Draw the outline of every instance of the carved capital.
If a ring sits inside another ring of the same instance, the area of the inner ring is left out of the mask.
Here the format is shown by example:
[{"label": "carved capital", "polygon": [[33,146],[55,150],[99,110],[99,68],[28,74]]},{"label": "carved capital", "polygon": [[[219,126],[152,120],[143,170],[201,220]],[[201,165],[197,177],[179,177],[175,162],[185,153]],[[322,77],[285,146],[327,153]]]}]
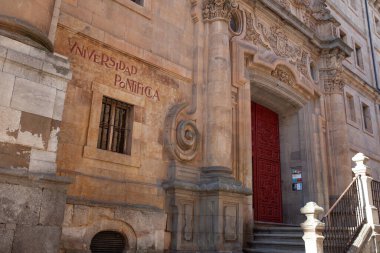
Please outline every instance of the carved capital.
[{"label": "carved capital", "polygon": [[238,7],[238,4],[233,0],[204,0],[202,11],[204,21],[210,21],[218,19],[222,20],[229,21],[231,17],[231,12]]},{"label": "carved capital", "polygon": [[320,70],[320,75],[324,85],[324,89],[325,93],[342,93],[343,91],[345,82],[342,74],[343,72],[343,67],[342,63],[346,56],[342,50],[335,48],[336,49],[326,50],[322,52],[322,66]]}]

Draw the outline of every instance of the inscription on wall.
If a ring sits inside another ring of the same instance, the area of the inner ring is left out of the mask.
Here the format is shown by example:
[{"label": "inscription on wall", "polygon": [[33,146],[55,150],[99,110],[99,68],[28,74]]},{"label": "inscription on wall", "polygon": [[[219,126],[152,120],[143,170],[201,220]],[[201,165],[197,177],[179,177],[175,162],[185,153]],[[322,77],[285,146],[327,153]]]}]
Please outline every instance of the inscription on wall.
[{"label": "inscription on wall", "polygon": [[137,95],[141,95],[153,100],[160,101],[159,91],[151,86],[145,83],[138,81],[139,72],[139,68],[135,65],[113,56],[99,50],[94,49],[89,46],[82,44],[78,41],[69,38],[68,40],[71,54],[82,58],[85,60],[101,66],[107,71],[111,71],[115,72],[113,79],[108,81],[115,87]]}]

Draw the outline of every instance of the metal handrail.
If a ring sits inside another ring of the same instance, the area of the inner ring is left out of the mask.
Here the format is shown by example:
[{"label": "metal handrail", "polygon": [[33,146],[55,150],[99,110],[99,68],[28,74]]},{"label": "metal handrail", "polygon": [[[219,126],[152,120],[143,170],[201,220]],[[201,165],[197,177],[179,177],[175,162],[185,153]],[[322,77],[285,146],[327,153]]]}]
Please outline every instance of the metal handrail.
[{"label": "metal handrail", "polygon": [[380,182],[376,180],[372,180],[371,184],[372,194],[373,204],[377,209],[379,217],[380,217]]},{"label": "metal handrail", "polygon": [[338,205],[340,201],[344,196],[349,189],[350,191],[351,186],[355,183],[358,177],[360,177],[360,175],[356,175],[353,179],[351,183],[349,184],[345,190],[335,202],[331,208],[330,206],[330,208],[326,214],[325,214],[324,218],[330,214],[330,212],[332,212],[336,205]]},{"label": "metal handrail", "polygon": [[324,244],[324,253],[346,253],[356,238],[364,224],[367,222],[364,207],[364,203],[362,199],[363,193],[360,175],[357,175],[350,184],[323,218],[322,220],[325,224],[324,237],[325,237]]}]

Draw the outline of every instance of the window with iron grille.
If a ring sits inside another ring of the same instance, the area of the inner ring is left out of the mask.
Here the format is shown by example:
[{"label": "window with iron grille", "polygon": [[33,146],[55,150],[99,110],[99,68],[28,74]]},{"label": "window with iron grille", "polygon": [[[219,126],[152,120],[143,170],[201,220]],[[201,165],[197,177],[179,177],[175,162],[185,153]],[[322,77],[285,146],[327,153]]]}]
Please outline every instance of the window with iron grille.
[{"label": "window with iron grille", "polygon": [[125,250],[127,247],[127,242],[123,235],[117,232],[113,231],[103,231],[96,234],[91,241],[90,248],[92,253],[121,253],[126,252]]},{"label": "window with iron grille", "polygon": [[114,152],[130,155],[131,153],[132,121],[133,123],[133,106],[108,97],[103,97],[100,121],[99,128],[98,145],[97,145],[99,149],[108,150]]}]

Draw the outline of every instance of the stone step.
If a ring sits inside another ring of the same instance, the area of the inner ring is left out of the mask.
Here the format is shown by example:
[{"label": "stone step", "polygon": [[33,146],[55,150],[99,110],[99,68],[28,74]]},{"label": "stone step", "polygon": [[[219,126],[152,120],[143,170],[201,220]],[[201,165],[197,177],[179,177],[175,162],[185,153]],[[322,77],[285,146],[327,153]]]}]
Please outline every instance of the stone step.
[{"label": "stone step", "polygon": [[278,241],[278,240],[290,242],[298,242],[303,243],[302,234],[300,233],[255,233],[254,236],[254,241]]},{"label": "stone step", "polygon": [[302,229],[299,227],[291,227],[273,226],[255,226],[254,229],[254,233],[296,233],[303,234]]},{"label": "stone step", "polygon": [[291,249],[293,250],[281,249],[261,249],[245,248],[243,251],[246,253],[305,253],[305,250],[297,250]]},{"label": "stone step", "polygon": [[253,240],[248,242],[248,247],[243,250],[247,253],[304,253],[305,251],[304,241],[302,240],[303,232],[301,228],[297,225],[281,224],[275,223],[261,222],[259,223],[255,223],[254,227]]},{"label": "stone step", "polygon": [[278,240],[279,241],[256,241],[256,240],[252,242],[251,247],[251,248],[276,249],[296,250],[303,250],[304,248],[304,243],[302,242],[290,242]]}]

